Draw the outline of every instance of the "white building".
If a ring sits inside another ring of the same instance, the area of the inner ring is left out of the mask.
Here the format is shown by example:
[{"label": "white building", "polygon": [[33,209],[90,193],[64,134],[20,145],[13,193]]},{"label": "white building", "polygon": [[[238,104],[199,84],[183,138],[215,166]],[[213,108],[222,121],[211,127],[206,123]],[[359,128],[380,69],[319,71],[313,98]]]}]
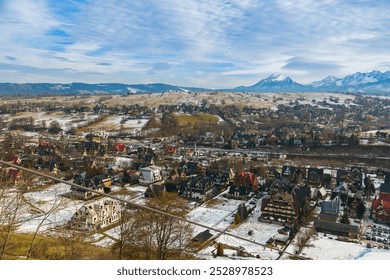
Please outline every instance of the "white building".
[{"label": "white building", "polygon": [[146,185],[162,180],[162,177],[161,172],[162,168],[154,165],[151,166],[142,168],[139,169],[140,173],[139,177],[139,181],[141,185]]},{"label": "white building", "polygon": [[84,230],[91,231],[100,229],[108,226],[118,221],[120,217],[119,206],[118,201],[106,198],[84,205],[74,214],[69,222],[69,226],[71,229]]}]

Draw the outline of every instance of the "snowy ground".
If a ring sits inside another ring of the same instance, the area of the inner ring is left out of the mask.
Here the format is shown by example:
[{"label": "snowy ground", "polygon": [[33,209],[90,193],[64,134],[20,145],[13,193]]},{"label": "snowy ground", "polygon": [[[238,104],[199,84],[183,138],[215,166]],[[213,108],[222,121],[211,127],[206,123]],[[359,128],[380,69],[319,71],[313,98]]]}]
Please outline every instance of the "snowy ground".
[{"label": "snowy ground", "polygon": [[25,118],[32,117],[36,125],[40,125],[44,122],[48,128],[51,122],[55,121],[59,123],[60,127],[65,131],[66,131],[73,127],[76,128],[80,126],[86,125],[88,121],[92,121],[99,117],[98,115],[86,114],[66,114],[62,112],[25,112],[14,115],[10,115],[5,118],[6,121],[10,121],[14,119]]},{"label": "snowy ground", "polygon": [[[390,251],[382,249],[369,249],[363,244],[349,242],[345,242],[337,240],[337,236],[333,235],[326,235],[325,237],[323,233],[318,233],[318,235],[311,238],[308,244],[308,246],[303,249],[300,256],[317,260],[344,260],[365,259],[369,259],[378,260],[383,259],[390,260]],[[292,243],[287,251],[292,253],[294,248]]]},{"label": "snowy ground", "polygon": [[102,121],[98,123],[93,125],[94,130],[95,129],[102,129],[105,131],[113,131],[121,129],[121,128],[126,129],[134,129],[139,130],[143,128],[146,124],[148,121],[148,119],[126,119],[126,118],[122,116],[118,116],[112,115],[114,116],[109,116],[107,117]]},{"label": "snowy ground", "polygon": [[[277,224],[271,224],[259,222],[258,219],[261,214],[261,200],[255,205],[250,205],[255,208],[247,220],[238,226],[231,226],[234,219],[234,214],[239,204],[243,202],[239,200],[229,200],[225,198],[218,198],[220,203],[214,204],[209,208],[200,207],[190,212],[190,219],[221,230],[227,230],[228,233],[265,245],[267,240],[277,234],[277,230],[283,227]],[[279,255],[278,251],[253,243],[232,236],[210,231],[213,235],[218,237],[215,241],[223,244],[229,247],[237,249],[241,247],[246,252],[253,257],[244,257],[247,259],[256,258],[257,254],[262,259],[276,259]],[[200,259],[214,259],[212,252],[215,251],[215,246],[211,243],[209,246],[201,250],[197,255]],[[237,250],[232,249],[224,251],[225,258],[230,259],[239,259],[243,257],[237,257]],[[194,237],[199,232],[203,231],[203,228],[197,227],[194,233]],[[247,234],[251,229],[252,235]]]},{"label": "snowy ground", "polygon": [[55,227],[65,225],[76,211],[86,202],[83,201],[75,200],[62,196],[70,191],[70,187],[62,182],[44,190],[35,192],[29,192],[24,194],[25,203],[20,211],[20,223],[17,229],[18,232],[24,232],[31,233],[35,231],[44,218],[46,213],[50,212],[50,214],[43,223],[40,229],[40,233]]},{"label": "snowy ground", "polygon": [[[258,219],[261,214],[261,198],[254,204],[246,204],[254,209],[248,219],[238,226],[232,226],[236,210],[243,201],[226,198],[219,196],[190,211],[188,218],[193,221],[265,245],[268,239],[278,234],[278,229],[283,227],[278,224],[260,223]],[[65,226],[72,216],[86,201],[74,200],[63,196],[71,190],[68,185],[60,183],[40,191],[32,191],[24,194],[24,201],[20,210],[18,232],[33,233],[38,227],[47,211],[53,211],[41,227],[39,233],[45,233],[58,226]],[[318,260],[324,260],[383,259],[390,260],[390,251],[376,248],[368,249],[365,244],[338,241],[336,236],[319,234],[312,236],[308,244],[301,252],[302,257]],[[214,259],[215,243],[222,243],[228,247],[224,252],[225,256],[221,259],[252,259],[258,256],[262,259],[276,259],[280,256],[278,251],[215,231],[211,231],[215,242],[202,249],[197,253],[197,257],[203,259]],[[137,203],[142,204],[146,203],[144,193],[147,187],[137,185],[124,188],[113,186],[113,194],[121,198]],[[110,247],[118,236],[118,227],[108,230],[103,234],[96,233],[90,236],[91,242],[99,246]],[[286,252],[291,254],[295,253],[296,247],[293,242],[287,247]],[[239,257],[236,250],[241,247],[250,256],[244,257]],[[206,229],[204,227],[194,226],[194,236]],[[372,175],[376,187],[379,187],[381,180]],[[12,198],[15,194],[15,188],[8,193],[7,197]],[[282,257],[288,260],[288,254]],[[284,249],[280,245],[277,249]]]}]

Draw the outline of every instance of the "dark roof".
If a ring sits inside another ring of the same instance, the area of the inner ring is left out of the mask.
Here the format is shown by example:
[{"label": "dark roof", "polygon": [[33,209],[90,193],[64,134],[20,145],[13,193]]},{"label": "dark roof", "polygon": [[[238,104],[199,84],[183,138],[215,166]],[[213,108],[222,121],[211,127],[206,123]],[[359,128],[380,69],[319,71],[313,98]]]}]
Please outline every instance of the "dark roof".
[{"label": "dark roof", "polygon": [[145,197],[161,197],[165,189],[165,185],[150,185],[145,192]]},{"label": "dark roof", "polygon": [[380,186],[380,192],[383,193],[390,193],[390,183],[382,183]]},{"label": "dark roof", "polygon": [[207,230],[206,230],[202,232],[201,232],[192,239],[192,241],[197,242],[204,242],[211,238],[213,236],[210,232],[208,228]]},{"label": "dark roof", "polygon": [[283,177],[292,176],[297,172],[297,168],[293,166],[283,166],[282,169],[282,175]]}]

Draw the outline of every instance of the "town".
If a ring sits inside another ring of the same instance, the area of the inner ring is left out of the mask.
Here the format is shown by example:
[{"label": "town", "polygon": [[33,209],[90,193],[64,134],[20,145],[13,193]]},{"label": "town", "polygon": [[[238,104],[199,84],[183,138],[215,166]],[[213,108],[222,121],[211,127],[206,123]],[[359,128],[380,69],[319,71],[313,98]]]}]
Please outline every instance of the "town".
[{"label": "town", "polygon": [[[156,94],[99,95],[4,97],[0,99],[1,160],[7,163],[1,165],[0,215],[0,259],[308,259],[374,259],[389,258],[390,216],[390,97],[333,93],[293,93],[181,92],[170,91]],[[23,170],[18,166],[39,172],[42,176]],[[166,214],[156,213],[146,209],[156,209]]]}]

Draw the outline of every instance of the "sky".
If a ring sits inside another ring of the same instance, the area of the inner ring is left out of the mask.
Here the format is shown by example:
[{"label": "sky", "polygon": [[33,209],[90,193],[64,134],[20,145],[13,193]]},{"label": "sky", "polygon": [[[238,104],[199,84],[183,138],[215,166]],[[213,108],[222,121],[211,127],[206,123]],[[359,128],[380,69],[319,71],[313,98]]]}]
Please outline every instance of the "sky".
[{"label": "sky", "polygon": [[0,0],[0,82],[43,82],[66,83],[75,82],[98,83],[166,83],[175,85],[214,88],[230,88],[243,85],[251,85],[274,73],[281,73],[300,83],[309,83],[332,75],[340,78],[356,72],[369,72],[375,69],[382,71],[390,70],[390,1],[341,0],[191,0],[13,0]]}]

